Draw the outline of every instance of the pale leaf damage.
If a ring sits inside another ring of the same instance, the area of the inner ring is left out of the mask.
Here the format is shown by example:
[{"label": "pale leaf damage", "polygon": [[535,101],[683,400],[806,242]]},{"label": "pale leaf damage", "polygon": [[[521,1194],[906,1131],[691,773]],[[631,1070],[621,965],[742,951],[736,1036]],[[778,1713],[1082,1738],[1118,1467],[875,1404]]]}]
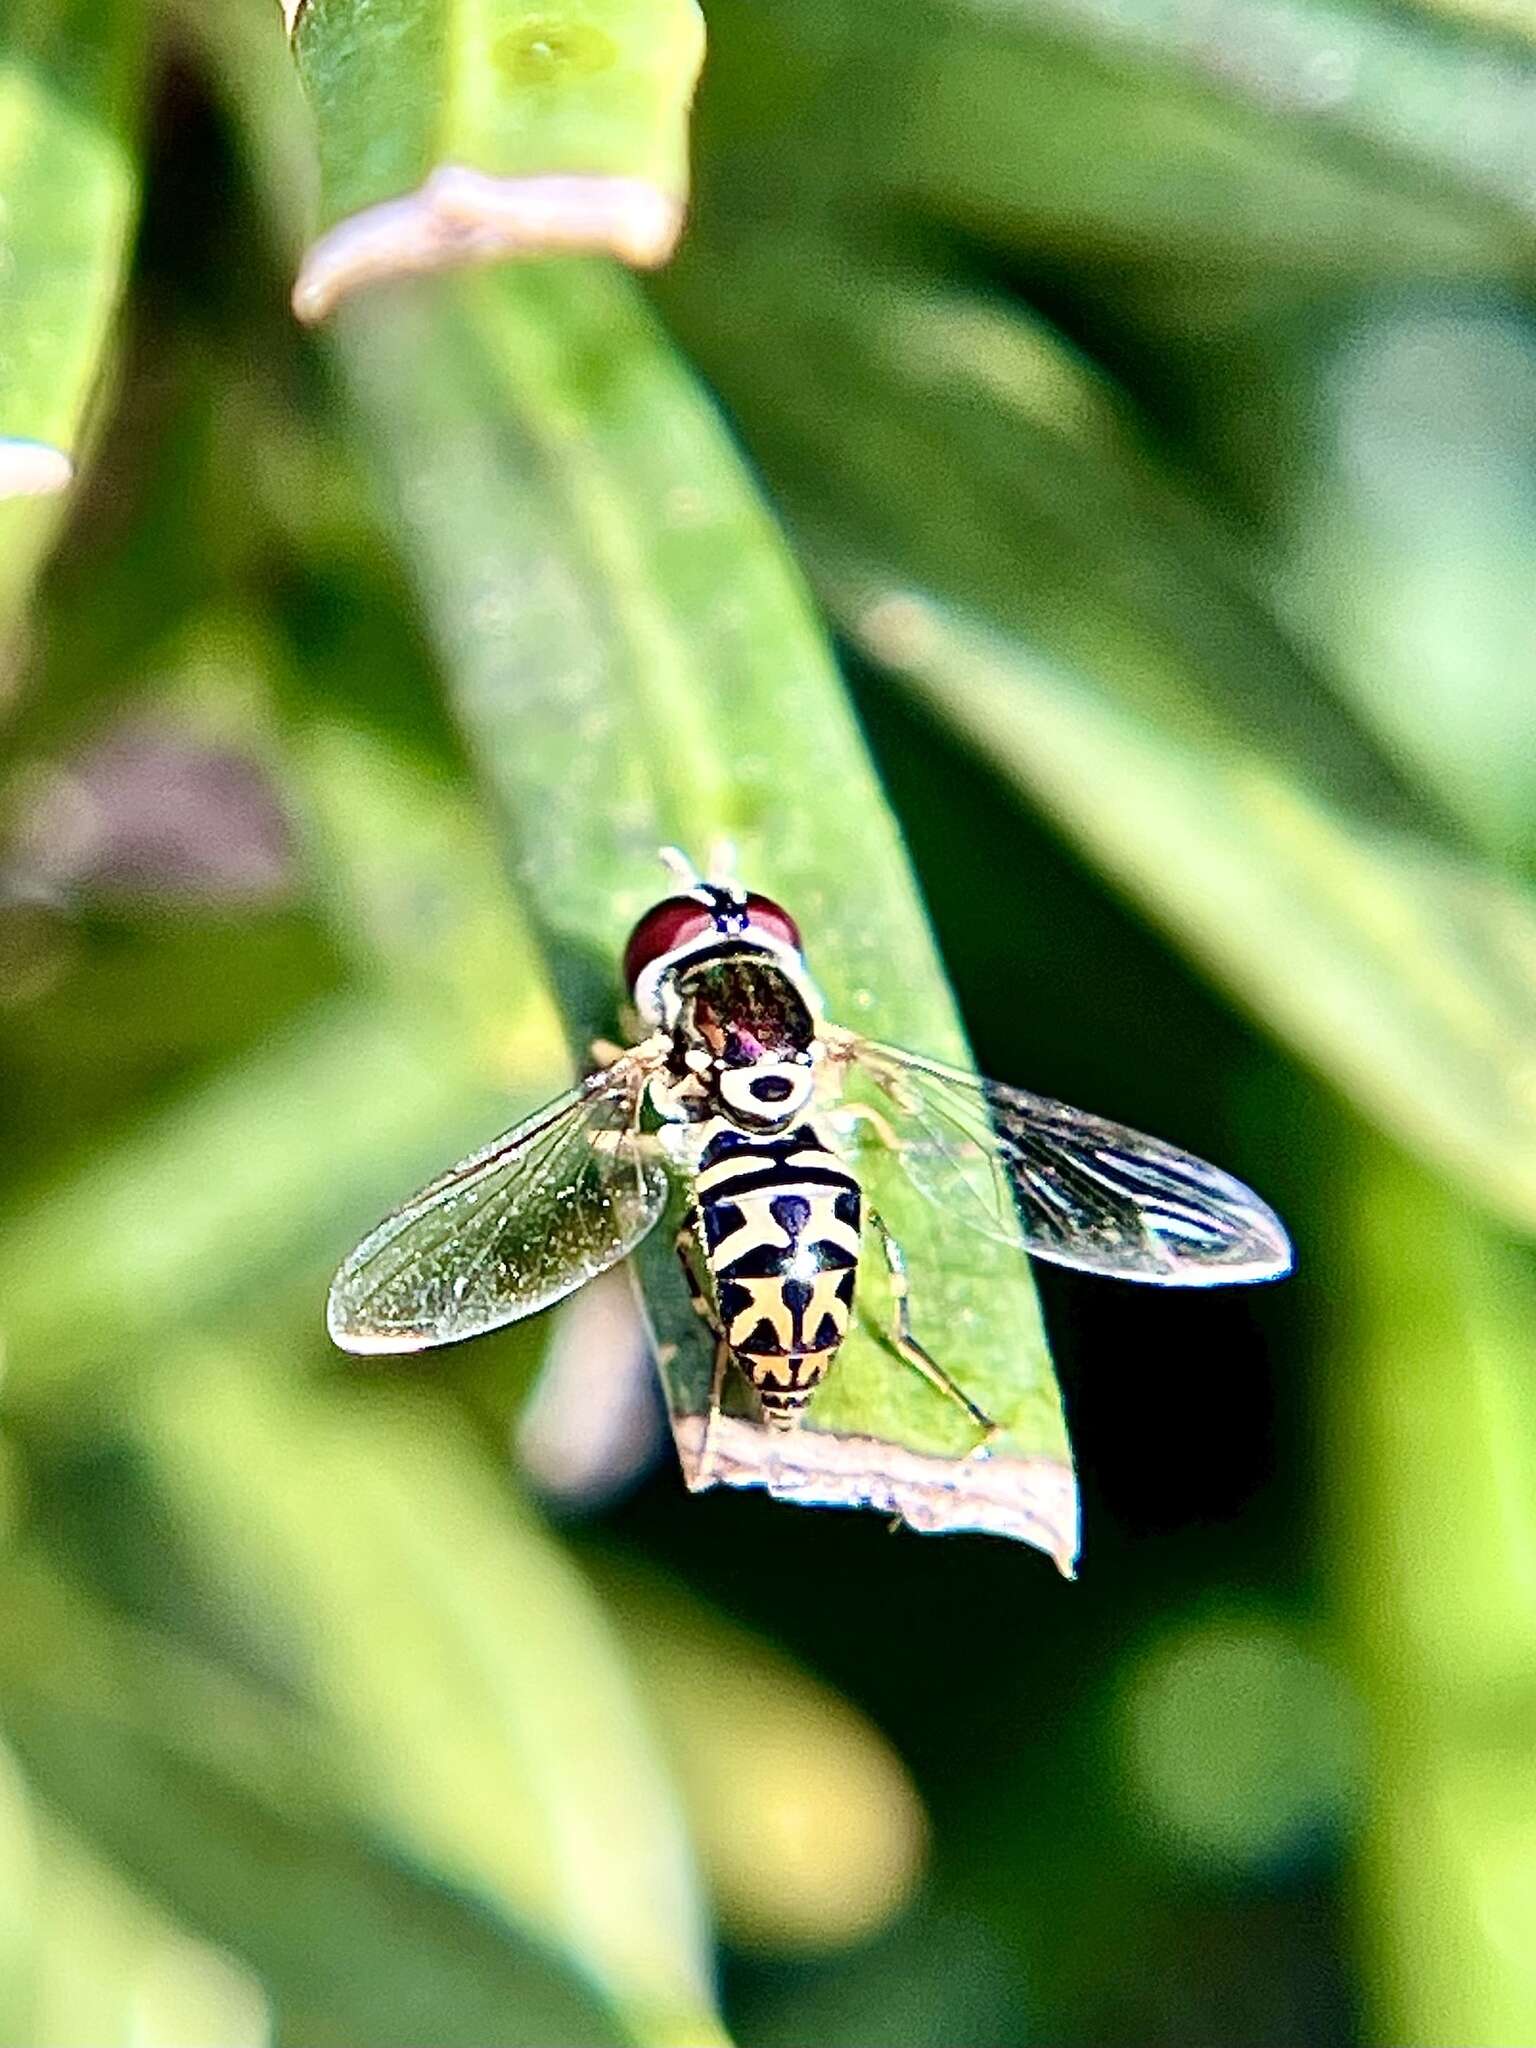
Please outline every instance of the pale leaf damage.
[{"label": "pale leaf damage", "polygon": [[808,1506],[868,1507],[896,1516],[920,1533],[985,1532],[1021,1540],[1047,1553],[1065,1577],[1074,1577],[1079,1544],[1078,1500],[1073,1472],[1064,1462],[1047,1456],[1019,1456],[1002,1451],[966,1459],[945,1459],[867,1436],[844,1436],[806,1427],[785,1435],[735,1416],[718,1413],[708,1429],[708,1470],[704,1471],[705,1418],[697,1413],[673,1418],[674,1437],[686,1482],[692,1492],[718,1485],[764,1488],[772,1497]]},{"label": "pale leaf damage", "polygon": [[684,208],[677,199],[641,179],[566,173],[502,179],[465,166],[445,165],[434,171],[415,192],[371,207],[337,224],[309,248],[292,295],[295,314],[307,323],[319,322],[354,289],[392,277],[556,253],[605,253],[635,268],[656,268],[672,254],[682,227]]}]

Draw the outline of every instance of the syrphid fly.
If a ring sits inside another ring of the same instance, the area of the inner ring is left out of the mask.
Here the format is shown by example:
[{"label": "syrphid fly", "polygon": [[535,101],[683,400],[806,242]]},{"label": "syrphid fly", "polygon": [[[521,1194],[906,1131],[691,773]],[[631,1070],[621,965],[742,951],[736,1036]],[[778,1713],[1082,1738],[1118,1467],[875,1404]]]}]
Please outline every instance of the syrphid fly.
[{"label": "syrphid fly", "polygon": [[732,1364],[746,1377],[766,1425],[788,1431],[798,1423],[850,1330],[861,1258],[872,1248],[887,1270],[893,1350],[972,1419],[983,1449],[995,1426],[918,1339],[904,1251],[869,1203],[851,1161],[856,1128],[887,1147],[952,1231],[982,1232],[1067,1267],[1170,1287],[1275,1280],[1291,1269],[1292,1249],[1278,1217],[1242,1182],[1170,1145],[1061,1104],[865,1038],[824,1018],[794,920],[776,903],[726,880],[703,881],[673,849],[666,850],[680,887],[641,917],[624,949],[623,974],[644,1037],[600,1052],[602,1064],[576,1087],[434,1181],[374,1230],[343,1263],[329,1291],[328,1324],[335,1343],[353,1353],[408,1352],[482,1334],[552,1305],[631,1253],[661,1219],[674,1178],[688,1199],[676,1247],[689,1288],[716,1341],[711,1418]]}]

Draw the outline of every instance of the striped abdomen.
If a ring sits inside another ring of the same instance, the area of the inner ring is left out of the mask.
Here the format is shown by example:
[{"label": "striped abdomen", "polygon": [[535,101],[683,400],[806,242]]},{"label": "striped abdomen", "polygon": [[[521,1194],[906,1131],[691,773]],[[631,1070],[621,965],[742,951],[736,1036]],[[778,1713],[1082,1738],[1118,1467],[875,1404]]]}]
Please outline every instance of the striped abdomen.
[{"label": "striped abdomen", "polygon": [[782,1135],[751,1136],[719,1118],[707,1128],[695,1187],[699,1223],[719,1316],[731,1352],[758,1393],[765,1422],[783,1429],[794,1426],[849,1330],[860,1245],[861,1200],[858,1183],[807,1122]]}]

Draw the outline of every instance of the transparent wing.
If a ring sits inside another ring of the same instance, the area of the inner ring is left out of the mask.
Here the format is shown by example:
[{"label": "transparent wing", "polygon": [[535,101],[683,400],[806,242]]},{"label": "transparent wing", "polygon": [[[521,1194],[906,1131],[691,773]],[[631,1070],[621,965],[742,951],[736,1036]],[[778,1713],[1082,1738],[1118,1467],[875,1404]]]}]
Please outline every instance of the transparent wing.
[{"label": "transparent wing", "polygon": [[346,1259],[332,1283],[328,1303],[329,1334],[341,1349],[359,1353],[408,1352],[481,1334],[546,1308],[626,1256],[656,1223],[668,1199],[667,1171],[634,1126],[641,1072],[622,1060],[455,1166],[383,1222]]},{"label": "transparent wing", "polygon": [[1085,1271],[1163,1285],[1207,1285],[1279,1279],[1292,1267],[1291,1243],[1277,1216],[1238,1179],[1157,1139],[1025,1091],[981,1079],[851,1035],[834,1041],[833,1054],[874,1083],[910,1179],[957,1223],[1013,1244],[1021,1241],[1034,1256]]}]

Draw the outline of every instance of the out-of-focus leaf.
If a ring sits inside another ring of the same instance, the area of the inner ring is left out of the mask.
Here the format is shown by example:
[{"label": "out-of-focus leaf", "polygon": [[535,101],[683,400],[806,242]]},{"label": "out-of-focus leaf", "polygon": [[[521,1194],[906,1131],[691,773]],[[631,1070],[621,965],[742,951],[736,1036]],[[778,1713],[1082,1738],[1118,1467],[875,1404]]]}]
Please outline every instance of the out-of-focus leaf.
[{"label": "out-of-focus leaf", "polygon": [[[1371,1114],[1519,1220],[1536,1221],[1536,909],[1514,882],[1477,860],[1430,795],[1417,793],[1286,642],[1247,587],[1233,546],[1155,471],[1125,418],[1085,369],[1046,331],[986,300],[859,277],[858,318],[846,280],[801,252],[791,301],[783,252],[755,272],[738,262],[732,306],[711,312],[699,273],[681,303],[796,518],[823,586],[854,643],[909,686],[1049,811],[1096,863]],[[750,328],[776,337],[738,387],[728,366]]]},{"label": "out-of-focus leaf", "polygon": [[359,1235],[401,1192],[496,1125],[508,1112],[487,1076],[478,1082],[466,1070],[461,1045],[436,1016],[340,998],[275,1037],[269,1047],[73,1165],[49,1185],[15,1193],[0,1232],[0,1324],[6,1343],[5,1401],[18,1410],[74,1393],[81,1374],[110,1375],[181,1325],[242,1306],[264,1306],[301,1276],[313,1289],[317,1329],[325,1274],[337,1256],[337,1220],[350,1218]]},{"label": "out-of-focus leaf", "polygon": [[7,641],[24,607],[28,593],[58,531],[62,513],[56,494],[39,497],[0,498],[0,632]]},{"label": "out-of-focus leaf", "polygon": [[1430,289],[1351,303],[1295,332],[1261,338],[1266,370],[1248,407],[1244,465],[1275,530],[1269,537],[1276,606],[1298,636],[1324,651],[1342,691],[1490,855],[1536,873],[1536,692],[1530,688],[1530,569],[1536,538],[1536,332],[1511,299]]},{"label": "out-of-focus leaf", "polygon": [[911,0],[876,11],[853,0],[790,0],[768,11],[747,0],[717,0],[710,14],[714,53],[698,119],[706,220],[722,205],[753,221],[769,208],[803,219],[936,218],[989,244],[1066,261],[1080,279],[1096,261],[1198,283],[1201,306],[1221,301],[1239,280],[1262,292],[1350,277],[1524,272],[1534,239],[1528,139],[1536,107],[1536,57],[1514,44],[1447,32],[1409,9],[1261,0],[1203,10],[1115,0]]},{"label": "out-of-focus leaf", "polygon": [[0,1642],[0,1713],[42,1794],[202,1936],[228,1947],[256,1971],[276,2010],[281,2038],[322,2048],[419,2048],[423,2041],[475,2048],[492,2041],[514,2048],[602,2048],[625,2039],[594,1992],[517,1927],[476,1909],[377,1844],[345,1790],[334,1752],[291,1713],[227,1674],[113,1619],[31,1564],[4,1574],[6,1629]]},{"label": "out-of-focus leaf", "polygon": [[704,24],[695,0],[569,0],[534,13],[517,0],[284,0],[294,56],[315,117],[321,164],[321,235],[305,257],[293,298],[300,316],[316,320],[355,287],[379,277],[566,249],[603,249],[641,266],[665,261],[679,235],[687,186],[688,110],[703,54]]},{"label": "out-of-focus leaf", "polygon": [[104,422],[99,452],[105,478],[103,496],[117,493],[124,441],[131,445],[145,471],[133,495],[133,515],[93,529],[82,523],[80,545],[66,545],[55,557],[39,589],[31,619],[27,661],[7,722],[15,746],[46,758],[90,742],[110,717],[134,714],[141,694],[155,685],[149,657],[194,598],[225,584],[246,537],[233,492],[224,491],[217,523],[200,517],[191,488],[208,431],[209,404],[182,361],[166,375],[172,394],[160,395],[171,417],[129,417],[139,387]]},{"label": "out-of-focus leaf", "polygon": [[59,496],[75,472],[127,258],[138,180],[132,141],[140,78],[143,11],[134,0],[18,0],[0,21],[0,449],[0,641],[6,639],[60,522]]},{"label": "out-of-focus leaf", "polygon": [[565,1078],[558,1023],[462,782],[295,677],[269,635],[235,617],[195,620],[156,664],[164,703],[181,693],[202,706],[241,705],[247,738],[268,755],[288,814],[311,854],[336,939],[375,991],[311,1006],[256,1053],[85,1156],[67,1156],[45,1183],[17,1190],[0,1239],[0,1326],[8,1346],[5,1397],[14,1408],[57,1397],[84,1371],[108,1371],[183,1323],[288,1296],[295,1281],[312,1288],[318,1328],[324,1277],[352,1241],[415,1185],[558,1089]]},{"label": "out-of-focus leaf", "polygon": [[1526,1934],[1536,1913],[1536,1746],[1528,1705],[1536,1680],[1536,1630],[1531,1593],[1536,1547],[1536,1406],[1529,1367],[1536,1292],[1529,1258],[1495,1242],[1457,1203],[1383,1148],[1361,1149],[1347,1164],[1337,1228],[1337,1352],[1329,1359],[1332,1554],[1346,1632],[1369,1715],[1374,1795],[1365,1817],[1359,1917],[1377,2038],[1498,2044],[1536,2035],[1536,1971]]},{"label": "out-of-focus leaf", "polygon": [[1249,1596],[1220,1604],[1204,1592],[1193,1614],[1169,1618],[1127,1663],[1120,1685],[1118,1761],[1124,1780],[1122,1796],[1139,1832],[1163,1856],[1208,1879],[1235,1881],[1245,1872],[1260,1878],[1294,1870],[1317,1856],[1319,1843],[1343,1840],[1358,1802],[1360,1771],[1358,1716],[1339,1672],[1291,1616]]},{"label": "out-of-focus leaf", "polygon": [[25,2039],[35,2048],[183,2048],[187,2042],[217,2043],[219,2048],[266,2048],[271,2038],[268,2002],[260,1984],[227,1953],[190,1936],[90,1850],[73,1830],[48,1817],[41,1824],[38,1862],[39,1940],[32,2003]]},{"label": "out-of-focus leaf", "polygon": [[0,1006],[0,1139],[10,1183],[78,1162],[83,1145],[99,1152],[105,1132],[160,1105],[215,1063],[258,1050],[270,1032],[285,1030],[298,1010],[334,987],[337,960],[312,919],[292,911],[235,916],[227,912],[186,912],[149,904],[49,906],[23,900],[0,911],[0,967],[6,999]]},{"label": "out-of-focus leaf", "polygon": [[[629,923],[661,889],[654,848],[670,841],[704,851],[722,833],[736,841],[743,876],[794,908],[832,1016],[945,1057],[960,1051],[958,1032],[891,825],[804,599],[717,423],[621,278],[569,265],[502,273],[358,307],[338,327],[342,355],[383,458],[459,715],[504,813],[515,866],[548,953],[556,990],[578,1043],[613,1027],[617,960]],[[855,1334],[793,1447],[735,1416],[713,1434],[711,1472],[813,1501],[866,1501],[902,1511],[916,1527],[992,1527],[1040,1544],[1065,1564],[1075,1551],[1075,1505],[1062,1424],[1025,1259],[1002,1246],[978,1247],[966,1275],[926,1264],[916,1276],[918,1326],[946,1334],[943,1364],[1007,1430],[989,1461],[967,1460],[975,1429],[864,1329]],[[709,1351],[660,1232],[643,1260],[649,1306],[662,1342],[684,1468],[698,1478]],[[872,1194],[898,1235],[921,1239],[923,1203],[888,1157],[870,1163]]]},{"label": "out-of-focus leaf", "polygon": [[0,389],[0,498],[53,494],[65,488],[77,465],[88,406],[101,374],[102,358],[128,252],[138,181],[132,141],[140,83],[144,12],[133,0],[15,0],[0,23]]},{"label": "out-of-focus leaf", "polygon": [[1523,0],[1415,0],[1416,6],[1431,20],[1437,17],[1447,19],[1461,27],[1472,27],[1531,40],[1536,26]]},{"label": "out-of-focus leaf", "polygon": [[[1340,140],[1354,144],[1355,177],[1393,195],[1405,216],[1415,200],[1433,206],[1435,197],[1492,220],[1507,213],[1512,246],[1528,245],[1536,204],[1530,181],[1530,130],[1536,118],[1536,55],[1514,42],[1449,32],[1408,6],[1389,10],[1322,0],[1295,7],[1284,0],[1246,0],[1208,12],[1169,11],[1154,0],[1025,0],[1001,13],[983,0],[917,0],[916,12],[931,22],[938,69],[941,50],[958,54],[965,77],[980,82],[989,67],[1021,75],[1038,43],[1058,40],[1135,79],[1146,99],[1160,98],[1175,80],[1185,81],[1225,114],[1251,113],[1265,139],[1317,165],[1325,177],[1346,158]],[[971,103],[958,94],[924,107],[933,136],[964,132]],[[1026,131],[1035,110],[1032,95],[1017,106],[1018,132]],[[972,127],[969,146],[980,159],[980,139]]]},{"label": "out-of-focus leaf", "polygon": [[561,1082],[559,1017],[546,991],[530,937],[508,892],[495,841],[460,762],[434,751],[420,733],[393,725],[382,702],[366,707],[342,691],[334,657],[306,661],[256,616],[209,612],[192,618],[158,663],[166,692],[202,704],[221,699],[244,706],[247,740],[263,757],[288,819],[297,832],[320,908],[357,977],[374,981],[410,1012],[430,1011],[463,1032],[465,1063],[528,1088],[554,1090]]},{"label": "out-of-focus leaf", "polygon": [[28,2037],[37,1981],[37,1949],[47,1927],[47,1905],[41,1900],[35,1818],[25,1784],[8,1749],[0,1748],[0,1898],[5,1904],[0,1916],[0,2041],[20,2043]]},{"label": "out-of-focus leaf", "polygon": [[924,1859],[926,1821],[913,1783],[882,1737],[850,1704],[759,1638],[727,1621],[659,1576],[599,1558],[592,1569],[649,1698],[681,1781],[695,1835],[726,1931],[739,1943],[778,1951],[829,1951],[867,1939],[909,1902]]},{"label": "out-of-focus leaf", "polygon": [[841,1959],[837,1968],[772,1973],[770,1995],[752,2000],[748,2009],[752,2040],[763,2048],[802,2048],[810,2041],[828,2048],[865,2048],[869,2042],[900,2042],[903,2048],[980,2048],[1019,2037],[1043,2002],[1027,1978],[1024,1944],[1000,1941],[975,1910],[919,1903],[884,1936]]},{"label": "out-of-focus leaf", "polygon": [[649,1336],[629,1274],[616,1268],[599,1276],[564,1303],[537,1384],[515,1418],[517,1461],[541,1499],[568,1510],[600,1508],[625,1490],[655,1459],[666,1433]]},{"label": "out-of-focus leaf", "polygon": [[200,1353],[143,1392],[142,1447],[213,1596],[315,1701],[346,1744],[379,1819],[437,1871],[558,1943],[602,1986],[635,2040],[665,2048],[720,2040],[690,1859],[669,1788],[597,1605],[564,1555],[485,1465],[445,1406],[427,1399],[392,1401],[378,1388],[351,1400],[292,1391],[258,1364]]}]

